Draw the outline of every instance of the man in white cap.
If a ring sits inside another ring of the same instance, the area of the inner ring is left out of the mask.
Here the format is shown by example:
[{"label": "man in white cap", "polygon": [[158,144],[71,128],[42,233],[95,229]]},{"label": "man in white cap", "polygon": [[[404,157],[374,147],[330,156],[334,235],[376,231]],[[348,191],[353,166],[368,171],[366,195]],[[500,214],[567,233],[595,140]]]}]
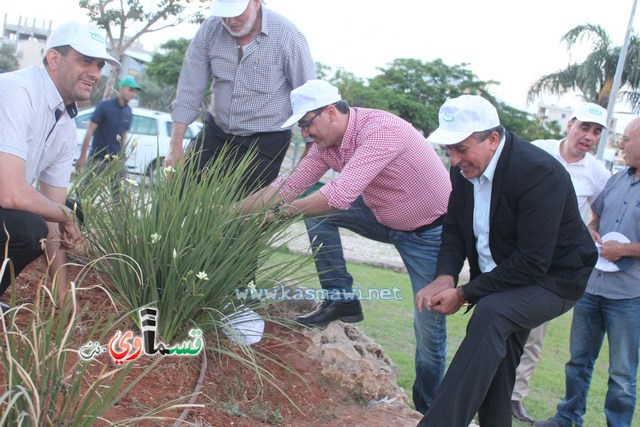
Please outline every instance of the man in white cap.
[{"label": "man in white cap", "polygon": [[[569,172],[576,194],[583,222],[588,223],[591,205],[602,191],[611,174],[602,163],[595,158],[590,152],[598,143],[603,129],[607,128],[607,113],[604,108],[596,104],[584,102],[580,104],[575,110],[567,125],[567,136],[562,140],[538,140],[531,143],[546,151],[559,161]],[[529,380],[532,375],[541,356],[543,340],[547,329],[548,321],[531,331],[518,367],[516,373],[516,380],[512,397],[512,410],[514,418],[527,422],[534,422],[522,403],[529,391]]]},{"label": "man in white cap", "polygon": [[202,25],[191,42],[184,59],[172,112],[173,123],[170,150],[165,160],[165,165],[173,165],[184,156],[182,144],[187,126],[200,116],[204,97],[212,80],[212,101],[204,120],[204,129],[190,142],[189,151],[196,155],[197,166],[200,170],[211,164],[224,148],[229,158],[230,169],[255,149],[256,154],[244,183],[245,189],[252,191],[262,187],[277,177],[291,139],[291,130],[279,127],[291,114],[289,99],[290,91],[315,77],[315,67],[304,35],[286,18],[265,8],[260,0],[212,0],[211,15]]},{"label": "man in white cap", "polygon": [[592,216],[589,222],[589,229],[594,240],[600,245],[600,257],[589,279],[585,293],[573,309],[570,338],[570,359],[565,366],[565,394],[553,418],[533,423],[537,427],[559,427],[580,426],[584,424],[583,418],[587,410],[587,397],[595,364],[600,354],[605,335],[609,344],[608,377],[606,396],[598,396],[597,400],[604,401],[604,412],[607,426],[628,427],[639,425],[633,421],[637,398],[637,382],[640,340],[640,213],[640,118],[636,117],[627,124],[619,146],[627,168],[617,173],[608,180],[604,189],[592,205]]},{"label": "man in white cap", "polygon": [[[107,53],[104,36],[92,25],[70,22],[58,26],[49,36],[42,65],[0,75],[0,161],[0,222],[3,226],[0,236],[0,246],[4,257],[6,247],[16,276],[30,263],[42,254],[41,241],[46,238],[46,255],[51,260],[52,276],[66,261],[66,249],[72,248],[81,238],[73,204],[67,203],[67,189],[72,169],[73,154],[77,144],[76,127],[73,119],[77,113],[76,102],[88,100],[92,90],[100,80],[102,67],[108,62],[115,67],[120,63]],[[11,285],[11,275],[6,267],[0,283],[0,296]],[[58,270],[59,298],[64,297],[66,275],[64,268]]]},{"label": "man in white cap", "polygon": [[[244,200],[241,206],[247,213],[268,205],[275,206],[280,215],[288,216],[300,214],[310,218],[305,221],[314,252],[316,265],[323,292],[319,293],[320,304],[313,312],[295,318],[300,323],[310,326],[323,326],[335,320],[357,322],[363,319],[362,305],[353,291],[353,278],[347,271],[338,228],[346,228],[370,239],[393,244],[400,254],[409,274],[414,294],[433,279],[440,238],[441,228],[451,187],[447,171],[434,150],[411,124],[388,112],[362,108],[352,108],[341,98],[337,88],[323,80],[311,80],[291,93],[292,115],[282,126],[288,127],[297,122],[304,138],[314,141],[309,151],[289,177],[282,177],[269,186]],[[446,358],[446,317],[434,312],[416,313],[413,321],[416,338],[415,368],[416,376],[413,388],[413,400],[418,411],[426,412],[433,398],[444,373]],[[306,197],[296,198],[312,186],[330,169],[341,173],[338,177]]]},{"label": "man in white cap", "polygon": [[[444,224],[435,280],[418,293],[416,301],[417,310],[453,314],[463,305],[475,305],[465,336],[452,361],[431,407],[419,426],[467,427],[477,411],[481,425],[510,426],[512,421],[510,400],[515,378],[515,371],[530,330],[570,309],[583,294],[587,280],[597,258],[596,248],[580,216],[576,197],[568,172],[547,153],[501,127],[496,108],[480,96],[464,95],[445,102],[439,112],[439,128],[428,137],[429,142],[445,146],[451,157],[453,187]],[[470,282],[461,287],[457,282],[466,257],[470,264]]]}]

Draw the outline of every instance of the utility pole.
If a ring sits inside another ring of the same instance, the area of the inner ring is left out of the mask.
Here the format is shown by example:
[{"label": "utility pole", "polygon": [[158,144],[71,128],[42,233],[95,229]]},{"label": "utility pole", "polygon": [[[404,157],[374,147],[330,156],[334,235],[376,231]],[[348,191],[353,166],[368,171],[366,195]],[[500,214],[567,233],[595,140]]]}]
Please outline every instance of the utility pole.
[{"label": "utility pole", "polygon": [[597,151],[596,157],[601,160],[603,157],[612,123],[613,123],[613,114],[618,92],[620,87],[621,77],[627,54],[629,42],[633,29],[633,22],[637,4],[637,0],[634,0],[629,19],[627,30],[625,37],[624,43],[622,47],[617,65],[611,92],[608,104],[607,115],[607,129],[603,129]]}]

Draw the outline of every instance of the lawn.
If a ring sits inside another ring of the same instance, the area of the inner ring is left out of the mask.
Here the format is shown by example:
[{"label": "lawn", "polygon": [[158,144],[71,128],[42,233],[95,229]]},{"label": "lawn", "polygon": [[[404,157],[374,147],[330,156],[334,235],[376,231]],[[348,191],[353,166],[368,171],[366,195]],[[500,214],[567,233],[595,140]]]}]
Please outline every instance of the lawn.
[{"label": "lawn", "polygon": [[[364,321],[358,324],[363,331],[381,345],[397,367],[399,384],[410,398],[414,373],[413,360],[415,348],[415,339],[412,326],[413,310],[413,302],[410,282],[407,274],[361,264],[348,263],[348,268],[354,279],[354,287],[362,289],[365,295],[369,289],[399,288],[397,300],[378,300],[362,301],[365,317]],[[564,365],[569,357],[569,336],[572,311],[550,322],[545,340],[542,359],[530,382],[530,393],[524,402],[530,414],[536,419],[545,419],[554,414],[556,405],[564,395]],[[608,347],[606,340],[595,368],[587,405],[588,410],[584,420],[584,426],[605,426],[606,422],[603,409],[607,381],[608,357]],[[464,335],[469,314],[465,315],[462,310],[448,317],[448,360],[450,361]],[[303,282],[307,287],[318,288],[319,284],[317,278],[307,278],[314,273],[314,266],[310,265],[300,272],[300,277],[307,277]],[[285,258],[298,256],[284,253],[279,256]],[[516,427],[529,425],[513,421]],[[636,403],[636,414],[640,413]]]}]

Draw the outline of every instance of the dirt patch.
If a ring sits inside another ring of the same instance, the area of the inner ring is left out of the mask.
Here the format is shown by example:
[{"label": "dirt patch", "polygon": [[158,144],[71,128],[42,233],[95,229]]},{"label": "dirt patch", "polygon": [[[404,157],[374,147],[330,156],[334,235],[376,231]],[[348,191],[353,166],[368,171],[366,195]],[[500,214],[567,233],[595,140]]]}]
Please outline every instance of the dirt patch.
[{"label": "dirt patch", "polygon": [[[262,376],[230,356],[246,357],[238,347],[225,338],[205,337],[205,342],[220,339],[227,355],[206,351],[206,368],[202,382],[202,389],[195,402],[203,406],[189,411],[186,421],[202,426],[245,426],[266,425],[289,426],[416,426],[415,413],[384,404],[371,407],[359,396],[350,394],[323,376],[315,363],[304,353],[310,341],[300,331],[267,322],[264,340],[254,346],[257,364],[268,374]],[[192,394],[199,380],[202,357],[164,357],[121,401],[106,414],[105,418],[111,422],[138,416],[147,410]],[[32,302],[35,288],[41,283],[44,265],[42,261],[37,261],[27,268],[16,281],[15,287],[17,302],[23,304]],[[103,291],[95,289],[80,293],[79,304],[89,308],[84,323],[100,322],[112,310]],[[148,357],[141,357],[135,360],[131,375],[137,375],[155,359]],[[83,287],[103,283],[93,272],[83,280]],[[172,421],[148,421],[134,424],[144,426],[173,425]],[[78,331],[73,341],[79,348],[87,342],[82,331]],[[113,330],[135,328],[126,319],[122,325],[114,325]],[[163,412],[164,416],[178,419],[182,411]],[[114,363],[103,354],[102,359],[105,363]],[[0,384],[4,384],[4,373],[0,370]],[[9,302],[9,290],[1,300]],[[99,371],[99,363],[91,361],[96,364],[95,373]]]}]

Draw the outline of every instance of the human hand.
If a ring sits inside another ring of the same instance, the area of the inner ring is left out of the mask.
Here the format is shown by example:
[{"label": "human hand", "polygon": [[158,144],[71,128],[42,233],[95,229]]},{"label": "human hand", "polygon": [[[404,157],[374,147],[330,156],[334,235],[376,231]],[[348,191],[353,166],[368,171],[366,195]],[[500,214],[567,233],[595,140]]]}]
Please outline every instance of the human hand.
[{"label": "human hand", "polygon": [[79,225],[75,218],[71,218],[63,222],[59,223],[60,241],[60,247],[67,249],[73,249],[80,240],[81,238],[81,233]]},{"label": "human hand", "polygon": [[425,308],[431,310],[434,304],[434,300],[435,296],[446,290],[453,289],[455,290],[455,285],[454,278],[448,274],[439,276],[423,288],[416,294],[415,301],[416,307],[420,313],[424,307]]},{"label": "human hand", "polygon": [[600,234],[597,231],[589,229],[589,232],[594,242],[598,243],[598,244],[602,245],[602,242]]},{"label": "human hand", "polygon": [[431,310],[445,315],[452,314],[456,312],[460,309],[461,305],[459,295],[458,297],[457,288],[447,289],[434,296],[431,300],[432,305],[428,308]]},{"label": "human hand", "polygon": [[601,256],[609,261],[614,262],[625,256],[625,244],[617,241],[610,240],[610,241],[605,242],[602,246],[600,254]]},{"label": "human hand", "polygon": [[86,163],[86,156],[82,156],[82,154],[76,161],[76,168],[78,171],[82,170],[82,169]]},{"label": "human hand", "polygon": [[179,149],[175,149],[171,146],[167,154],[164,158],[163,163],[163,167],[174,167],[181,162],[184,156],[184,153],[181,148]]}]

